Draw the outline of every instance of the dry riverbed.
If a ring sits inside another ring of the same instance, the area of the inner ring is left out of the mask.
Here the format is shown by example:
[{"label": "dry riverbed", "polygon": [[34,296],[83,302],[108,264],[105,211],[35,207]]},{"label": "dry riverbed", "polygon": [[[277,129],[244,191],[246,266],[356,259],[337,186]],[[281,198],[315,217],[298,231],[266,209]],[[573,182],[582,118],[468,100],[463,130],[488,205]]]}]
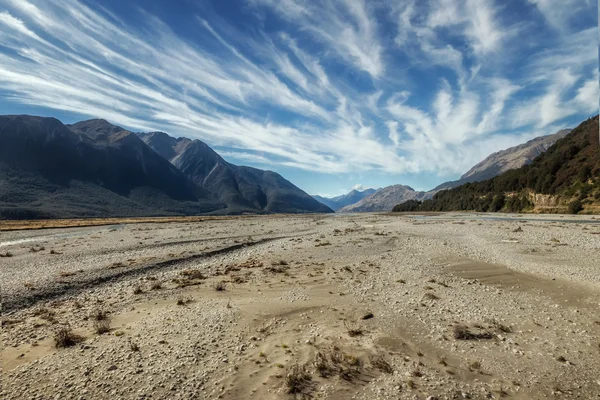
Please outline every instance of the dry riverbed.
[{"label": "dry riverbed", "polygon": [[600,399],[600,220],[593,217],[511,216],[505,220],[491,220],[489,215],[445,214],[426,216],[364,214],[356,215],[267,216],[160,221],[55,229],[0,231],[0,278],[2,301],[1,399],[374,399]]}]

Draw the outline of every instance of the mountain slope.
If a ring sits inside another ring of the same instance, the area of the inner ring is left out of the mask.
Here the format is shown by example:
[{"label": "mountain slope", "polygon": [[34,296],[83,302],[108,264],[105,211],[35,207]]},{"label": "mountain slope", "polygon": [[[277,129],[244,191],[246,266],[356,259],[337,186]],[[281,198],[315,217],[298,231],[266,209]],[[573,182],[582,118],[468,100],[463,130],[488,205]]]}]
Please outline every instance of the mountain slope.
[{"label": "mountain slope", "polygon": [[[534,159],[532,163],[515,170],[508,171],[494,178],[480,182],[471,183],[449,190],[441,191],[434,196],[432,200],[428,200],[419,205],[418,209],[424,211],[444,211],[465,210],[488,211],[508,211],[519,212],[527,210],[535,210],[561,212],[578,212],[583,209],[589,212],[600,212],[600,153],[598,115],[585,121],[553,145],[544,153]],[[414,210],[414,204],[396,206],[395,211],[402,211],[409,206]]]},{"label": "mountain slope", "polygon": [[331,212],[332,210],[319,202],[276,173],[245,166],[238,166],[228,163],[206,144],[198,140],[191,140],[187,138],[174,138],[162,132],[138,133],[140,138],[158,153],[168,160],[194,182],[198,185],[214,193],[228,206],[226,212],[230,213],[251,212],[277,212],[282,213]]},{"label": "mountain slope", "polygon": [[338,212],[362,212],[385,211],[391,211],[395,205],[409,200],[422,199],[425,194],[424,192],[418,192],[408,186],[400,185],[393,185],[381,189],[354,204],[342,208]]},{"label": "mountain slope", "polygon": [[197,214],[217,211],[224,208],[223,204],[205,190],[196,186],[183,174],[147,146],[132,133],[102,120],[85,121],[71,126],[65,126],[57,119],[27,116],[0,116],[0,218],[36,218],[134,216],[157,215]]},{"label": "mountain slope", "polygon": [[314,198],[318,201],[336,211],[346,206],[354,204],[358,202],[364,198],[376,192],[376,189],[366,189],[363,191],[353,190],[349,193],[331,198],[328,198],[316,195],[312,196]]},{"label": "mountain slope", "polygon": [[492,178],[505,172],[510,170],[519,168],[530,163],[538,156],[548,150],[555,142],[568,134],[572,130],[568,129],[564,129],[554,134],[537,137],[523,144],[506,149],[492,154],[466,172],[459,180],[446,182],[429,191],[427,197],[431,197],[440,190],[454,188],[469,182],[474,182],[481,181]]}]

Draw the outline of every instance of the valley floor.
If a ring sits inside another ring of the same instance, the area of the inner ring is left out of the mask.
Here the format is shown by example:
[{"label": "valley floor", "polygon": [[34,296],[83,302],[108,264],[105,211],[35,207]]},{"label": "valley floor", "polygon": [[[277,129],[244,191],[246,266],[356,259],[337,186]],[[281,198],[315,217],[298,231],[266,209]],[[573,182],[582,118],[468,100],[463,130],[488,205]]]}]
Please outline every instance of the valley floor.
[{"label": "valley floor", "polygon": [[[0,232],[0,279],[3,307],[0,399],[282,399],[291,398],[344,399],[600,399],[600,219],[581,216],[502,216],[467,214],[439,214],[424,216],[381,214],[239,217],[195,220]],[[71,333],[74,345],[57,349],[54,338],[58,332]]]}]

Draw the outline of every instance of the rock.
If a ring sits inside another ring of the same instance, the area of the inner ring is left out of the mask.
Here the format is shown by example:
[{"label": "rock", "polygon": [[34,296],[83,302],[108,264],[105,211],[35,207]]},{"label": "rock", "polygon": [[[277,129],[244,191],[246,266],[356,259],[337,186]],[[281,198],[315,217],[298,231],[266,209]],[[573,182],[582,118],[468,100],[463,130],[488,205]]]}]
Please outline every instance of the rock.
[{"label": "rock", "polygon": [[364,315],[361,319],[364,320],[366,320],[374,318],[374,314],[370,312],[368,312],[368,313]]}]

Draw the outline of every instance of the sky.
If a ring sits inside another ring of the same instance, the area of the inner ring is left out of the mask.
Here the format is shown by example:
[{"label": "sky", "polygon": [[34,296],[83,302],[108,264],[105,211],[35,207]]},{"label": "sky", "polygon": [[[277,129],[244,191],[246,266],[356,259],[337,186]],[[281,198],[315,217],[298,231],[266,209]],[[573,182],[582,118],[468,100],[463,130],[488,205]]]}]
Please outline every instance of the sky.
[{"label": "sky", "polygon": [[117,0],[0,0],[0,113],[52,116],[66,123],[99,117],[133,131],[158,131],[203,140],[230,162],[276,171],[310,194],[333,196],[355,189],[403,184],[426,191],[444,181],[456,179],[490,153],[572,126],[599,112],[598,43],[598,6],[595,0]]}]

